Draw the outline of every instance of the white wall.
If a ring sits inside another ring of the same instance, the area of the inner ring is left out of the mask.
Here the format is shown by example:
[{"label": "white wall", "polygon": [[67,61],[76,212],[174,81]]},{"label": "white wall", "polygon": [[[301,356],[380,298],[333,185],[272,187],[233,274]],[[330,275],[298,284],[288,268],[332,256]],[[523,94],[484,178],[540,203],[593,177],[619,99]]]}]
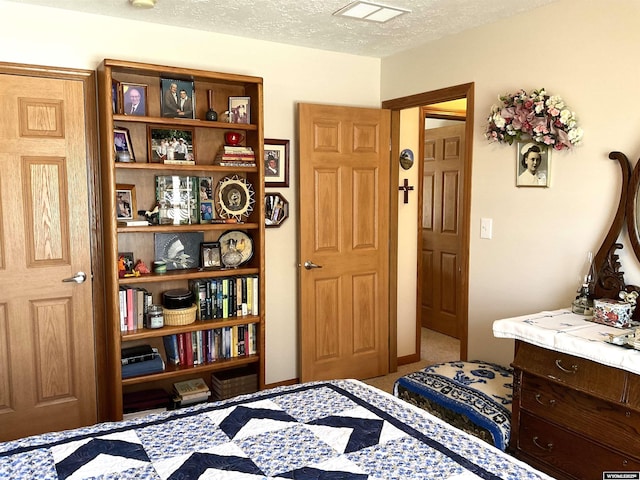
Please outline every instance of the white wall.
[{"label": "white wall", "polygon": [[291,171],[290,188],[269,189],[283,194],[290,201],[290,218],[278,229],[267,229],[266,238],[267,298],[266,383],[274,383],[297,378],[297,227],[297,160],[295,138],[296,102],[339,104],[367,107],[380,106],[380,60],[271,43],[159,25],[155,25],[7,2],[0,0],[0,16],[5,19],[0,34],[0,44],[4,45],[0,61],[89,69],[95,69],[102,59],[110,58],[259,76],[264,78],[264,138],[291,139]]},{"label": "white wall", "polygon": [[[615,150],[625,153],[634,164],[640,153],[640,100],[636,93],[640,78],[640,64],[637,60],[640,38],[637,20],[640,16],[640,3],[634,0],[612,0],[605,2],[574,0],[561,0],[547,6],[383,59],[381,77],[382,98],[386,100],[468,82],[475,82],[475,125],[473,155],[471,219],[469,324],[469,357],[508,363],[512,360],[513,342],[492,338],[492,322],[496,319],[569,306],[575,295],[587,252],[597,251],[608,230],[617,206],[621,182],[618,163],[608,159],[609,152]],[[522,88],[528,91],[543,87],[553,94],[560,95],[575,112],[585,132],[583,145],[570,152],[552,152],[551,189],[515,188],[515,147],[488,143],[483,134],[490,108],[499,95]],[[639,284],[640,271],[627,242],[619,257],[628,283]],[[493,240],[479,239],[480,217],[493,218]]]}]

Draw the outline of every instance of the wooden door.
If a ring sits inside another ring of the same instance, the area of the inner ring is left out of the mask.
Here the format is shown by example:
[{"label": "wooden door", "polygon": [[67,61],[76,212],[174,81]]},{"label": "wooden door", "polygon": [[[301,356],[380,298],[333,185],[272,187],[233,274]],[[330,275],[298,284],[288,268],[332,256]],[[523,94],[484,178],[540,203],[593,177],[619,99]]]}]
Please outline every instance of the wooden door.
[{"label": "wooden door", "polygon": [[300,267],[300,319],[301,381],[340,378],[368,378],[389,373],[389,288],[389,230],[390,114],[388,110],[299,104],[300,177],[299,194],[300,216],[300,263],[311,268]]},{"label": "wooden door", "polygon": [[[0,440],[96,423],[96,380],[91,278],[90,228],[83,82],[67,79],[42,78],[2,74],[0,78],[0,217]],[[79,271],[87,275],[86,282],[62,281],[75,276]]]},{"label": "wooden door", "polygon": [[423,160],[423,180],[422,185],[423,195],[421,237],[422,280],[421,291],[421,316],[422,326],[459,339],[464,331],[464,322],[462,275],[464,240],[462,232],[462,221],[465,154],[465,124],[457,125],[425,130]]}]

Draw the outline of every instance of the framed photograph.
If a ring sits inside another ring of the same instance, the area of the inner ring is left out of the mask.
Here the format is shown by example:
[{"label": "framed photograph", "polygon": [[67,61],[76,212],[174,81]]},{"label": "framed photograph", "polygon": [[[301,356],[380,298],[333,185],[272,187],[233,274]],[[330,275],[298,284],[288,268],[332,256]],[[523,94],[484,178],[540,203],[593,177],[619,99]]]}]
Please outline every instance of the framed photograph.
[{"label": "framed photograph", "polygon": [[195,119],[195,90],[193,81],[170,79],[161,78],[161,111],[163,117],[178,118],[182,118]]},{"label": "framed photograph", "polygon": [[120,97],[121,93],[120,84],[117,80],[112,80],[112,109],[114,114],[120,113],[120,107],[122,103]]},{"label": "framed photograph", "polygon": [[136,212],[136,203],[135,186],[130,184],[117,184],[115,193],[117,220],[133,220]]},{"label": "framed photograph", "polygon": [[125,115],[144,116],[148,115],[146,107],[147,103],[147,85],[142,84],[128,83],[121,82],[120,87],[122,92],[123,104],[123,112]]},{"label": "framed photograph", "polygon": [[194,128],[183,128],[179,129],[169,128],[159,128],[152,126],[148,126],[148,151],[150,155],[151,162],[156,163],[179,164],[195,164],[194,145]]},{"label": "framed photograph", "polygon": [[212,199],[207,201],[200,201],[200,224],[206,224],[211,223],[214,219],[214,208]]},{"label": "framed photograph", "polygon": [[117,127],[113,129],[114,141],[115,162],[135,162],[135,157],[131,140],[130,134],[128,129],[123,127]]},{"label": "framed photograph", "polygon": [[531,142],[516,142],[516,187],[550,187],[550,157],[551,149],[546,146]]},{"label": "framed photograph", "polygon": [[278,227],[289,217],[289,203],[285,197],[279,193],[270,193],[265,194],[265,227]]},{"label": "framed photograph", "polygon": [[182,232],[180,233],[156,233],[154,238],[155,254],[155,261],[164,261],[168,270],[172,270],[198,268],[200,261],[200,244],[204,242],[204,232]]},{"label": "framed photograph", "polygon": [[133,269],[135,265],[133,252],[119,252],[118,257],[118,268],[119,272],[129,273],[133,272]]},{"label": "framed photograph", "polygon": [[221,267],[220,250],[220,246],[219,242],[205,242],[200,244],[200,265],[204,268],[217,268]]},{"label": "framed photograph", "polygon": [[264,144],[265,181],[265,186],[270,187],[289,187],[289,140],[265,139]]},{"label": "framed photograph", "polygon": [[250,97],[246,96],[230,96],[228,104],[229,118],[230,123],[238,123],[247,124],[251,123],[250,120]]}]

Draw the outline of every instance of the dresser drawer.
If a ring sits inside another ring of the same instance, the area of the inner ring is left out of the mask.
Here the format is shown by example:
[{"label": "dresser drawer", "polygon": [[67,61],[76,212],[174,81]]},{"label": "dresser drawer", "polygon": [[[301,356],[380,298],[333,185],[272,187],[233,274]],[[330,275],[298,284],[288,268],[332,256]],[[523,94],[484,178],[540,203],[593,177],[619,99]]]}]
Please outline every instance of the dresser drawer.
[{"label": "dresser drawer", "polygon": [[640,375],[628,373],[628,401],[629,406],[640,410]]},{"label": "dresser drawer", "polygon": [[522,409],[535,414],[540,417],[585,435],[599,442],[610,446],[624,452],[628,452],[640,456],[640,452],[637,448],[637,443],[640,436],[640,413],[625,406],[596,398],[545,379],[524,373],[522,378],[521,385],[520,405]]},{"label": "dresser drawer", "polygon": [[599,397],[618,402],[622,400],[625,381],[626,372],[578,357],[546,349],[522,342],[518,342],[518,346],[513,364],[515,368],[547,378],[566,385],[595,395]]},{"label": "dresser drawer", "polygon": [[567,431],[553,424],[538,418],[526,412],[521,412],[518,442],[517,447],[523,458],[528,457],[559,470],[567,473],[580,480],[601,480],[603,471],[640,471],[640,461],[608,449],[588,440],[581,436]]}]

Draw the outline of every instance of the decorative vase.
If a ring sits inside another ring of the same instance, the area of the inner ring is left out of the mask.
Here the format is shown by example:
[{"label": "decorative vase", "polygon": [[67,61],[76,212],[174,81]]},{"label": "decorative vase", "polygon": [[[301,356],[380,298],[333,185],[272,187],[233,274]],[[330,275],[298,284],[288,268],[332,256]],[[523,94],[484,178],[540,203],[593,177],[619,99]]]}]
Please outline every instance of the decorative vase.
[{"label": "decorative vase", "polygon": [[213,108],[213,95],[212,90],[208,90],[208,111],[206,115],[206,120],[211,121],[217,121],[218,117],[217,113]]}]

